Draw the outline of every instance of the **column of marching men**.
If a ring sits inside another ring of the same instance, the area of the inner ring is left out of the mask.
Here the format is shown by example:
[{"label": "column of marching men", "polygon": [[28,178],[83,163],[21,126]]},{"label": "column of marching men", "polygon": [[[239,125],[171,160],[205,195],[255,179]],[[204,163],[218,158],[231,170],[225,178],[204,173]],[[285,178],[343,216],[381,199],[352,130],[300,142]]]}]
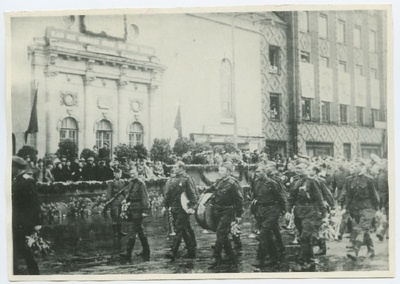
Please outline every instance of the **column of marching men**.
[{"label": "column of marching men", "polygon": [[[212,193],[208,202],[213,208],[214,220],[216,224],[216,241],[212,247],[213,265],[218,266],[225,262],[239,262],[237,251],[242,248],[241,236],[232,232],[241,223],[245,199],[251,199],[250,211],[254,216],[257,238],[259,242],[254,266],[260,268],[267,267],[278,268],[281,263],[285,261],[285,245],[282,239],[280,223],[294,224],[297,232],[296,239],[300,247],[298,258],[301,269],[307,270],[315,267],[315,257],[327,254],[326,240],[321,236],[321,228],[330,223],[329,214],[334,211],[338,217],[335,238],[340,242],[345,232],[350,231],[350,238],[346,248],[350,250],[346,256],[357,262],[361,246],[367,246],[367,257],[373,258],[375,254],[371,229],[375,228],[377,237],[381,242],[388,233],[388,179],[386,161],[374,159],[367,161],[357,159],[349,163],[344,158],[330,159],[312,159],[302,156],[287,162],[284,168],[275,162],[266,160],[258,164],[253,177],[242,173],[247,164],[241,164],[240,179],[246,178],[251,190],[244,192],[234,172],[234,166],[230,161],[219,163],[219,178],[201,194]],[[115,167],[113,173],[114,179],[107,193],[108,199],[107,206],[110,210],[114,234],[119,237],[127,236],[126,251],[119,256],[126,260],[131,260],[137,236],[144,251],[138,254],[145,261],[149,261],[151,257],[150,247],[143,225],[143,218],[149,214],[150,203],[146,183],[140,178],[136,166],[129,170],[130,179],[128,183],[121,181],[125,167]],[[201,196],[193,178],[186,174],[185,162],[177,161],[171,171],[171,175],[165,186],[163,210],[172,220],[170,227],[175,235],[171,250],[165,257],[173,261],[177,260],[182,238],[187,250],[187,258],[196,259],[197,241],[189,216],[195,213]],[[14,273],[19,272],[15,261],[19,255],[25,259],[30,274],[39,274],[37,264],[30,251],[22,244],[24,237],[36,229],[40,221],[36,217],[39,204],[32,171],[26,161],[18,157],[13,157],[13,179],[12,188],[14,259]],[[121,219],[123,215],[130,223],[130,231],[126,233],[121,231]],[[182,193],[186,194],[188,201],[188,209],[183,208],[181,200]],[[319,247],[318,253],[314,253],[314,245]],[[236,244],[232,247],[230,236]]]}]

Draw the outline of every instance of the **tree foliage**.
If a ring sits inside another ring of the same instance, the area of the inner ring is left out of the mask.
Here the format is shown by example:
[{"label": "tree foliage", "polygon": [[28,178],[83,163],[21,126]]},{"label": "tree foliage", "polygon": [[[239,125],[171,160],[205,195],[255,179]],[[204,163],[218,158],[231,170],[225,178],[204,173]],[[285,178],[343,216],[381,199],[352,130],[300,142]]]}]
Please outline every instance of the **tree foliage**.
[{"label": "tree foliage", "polygon": [[57,155],[60,160],[62,158],[60,157],[65,157],[69,160],[71,161],[78,156],[78,148],[77,143],[71,140],[67,139],[68,140],[61,141],[58,145]]},{"label": "tree foliage", "polygon": [[138,144],[133,147],[134,153],[135,155],[134,160],[138,159],[141,160],[147,159],[148,155],[148,151],[146,147],[142,144]]},{"label": "tree foliage", "polygon": [[172,152],[169,142],[169,140],[165,139],[154,139],[154,143],[153,144],[150,152],[151,158],[154,161],[161,161],[167,163]]},{"label": "tree foliage", "polygon": [[18,151],[17,156],[22,157],[20,158],[26,159],[28,156],[31,161],[35,161],[37,160],[37,156],[38,152],[34,147],[27,145],[25,145]]},{"label": "tree foliage", "polygon": [[139,144],[132,147],[132,146],[125,144],[118,144],[114,149],[114,153],[117,159],[121,162],[122,158],[127,158],[133,161],[140,159],[147,159],[148,155],[148,151],[144,145],[143,144]]},{"label": "tree foliage", "polygon": [[81,153],[80,156],[80,158],[85,159],[85,160],[90,157],[93,157],[94,159],[95,155],[95,154],[93,150],[88,148],[84,148]]},{"label": "tree foliage", "polygon": [[189,139],[185,137],[181,137],[183,138],[178,138],[175,142],[173,149],[174,153],[179,156],[181,156],[189,151],[192,151],[194,148],[194,142]]}]

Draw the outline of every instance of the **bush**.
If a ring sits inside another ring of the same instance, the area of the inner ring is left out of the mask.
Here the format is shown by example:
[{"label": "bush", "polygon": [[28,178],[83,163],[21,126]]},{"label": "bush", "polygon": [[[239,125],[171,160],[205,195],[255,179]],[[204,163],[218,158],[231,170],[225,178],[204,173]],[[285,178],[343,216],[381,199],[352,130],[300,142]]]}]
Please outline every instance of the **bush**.
[{"label": "bush", "polygon": [[147,159],[148,155],[148,151],[144,145],[142,144],[138,144],[133,147],[134,152],[134,156],[135,155],[133,160],[140,159],[140,160],[144,159],[143,160]]},{"label": "bush", "polygon": [[167,163],[172,152],[171,148],[169,144],[169,140],[165,139],[154,139],[154,143],[153,144],[150,152],[152,161],[159,161]]},{"label": "bush", "polygon": [[37,160],[37,156],[38,152],[35,148],[31,146],[25,145],[18,151],[17,156],[22,157],[20,158],[26,159],[28,156],[31,161],[35,161]]},{"label": "bush", "polygon": [[123,157],[133,160],[135,160],[136,156],[134,148],[126,144],[118,144],[114,149],[114,153],[117,159],[117,160],[121,161]]},{"label": "bush", "polygon": [[194,143],[190,139],[183,137],[182,138],[178,138],[175,142],[173,149],[174,153],[179,156],[181,156],[189,151],[192,151],[194,148]]},{"label": "bush", "polygon": [[73,161],[78,155],[78,147],[76,143],[76,142],[73,141],[68,139],[59,143],[58,147],[59,147],[56,153],[56,154],[60,160],[62,156],[67,158],[67,160]]},{"label": "bush", "polygon": [[80,158],[85,159],[85,160],[90,157],[93,157],[94,159],[95,155],[94,151],[88,148],[84,148],[86,149],[83,149],[80,155]]},{"label": "bush", "polygon": [[225,151],[228,153],[232,153],[236,151],[236,148],[234,144],[232,143],[228,143],[226,144],[225,145]]}]

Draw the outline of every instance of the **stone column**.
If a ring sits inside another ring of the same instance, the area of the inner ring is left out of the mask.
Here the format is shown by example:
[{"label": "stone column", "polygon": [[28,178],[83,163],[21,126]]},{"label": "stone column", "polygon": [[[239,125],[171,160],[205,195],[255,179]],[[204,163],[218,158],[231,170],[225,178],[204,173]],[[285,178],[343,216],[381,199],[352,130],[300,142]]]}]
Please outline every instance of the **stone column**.
[{"label": "stone column", "polygon": [[[57,87],[57,82],[54,78],[58,75],[58,71],[53,67],[47,67],[44,69],[45,81],[45,91],[46,97],[44,110],[45,108],[46,133],[46,154],[53,154],[57,151],[58,147],[58,138],[57,123],[55,115],[55,106],[57,103],[58,95],[57,95],[59,91]],[[38,104],[38,112],[40,109],[40,104]]]},{"label": "stone column", "polygon": [[117,109],[118,113],[117,124],[116,126],[118,131],[118,136],[116,137],[117,141],[115,141],[114,146],[118,145],[120,143],[129,143],[126,130],[126,122],[128,119],[126,111],[124,111],[125,104],[129,103],[127,99],[128,95],[127,86],[129,82],[126,76],[126,71],[128,67],[127,65],[122,65],[120,71],[120,77],[117,82],[118,90],[118,104]]},{"label": "stone column", "polygon": [[87,68],[86,73],[83,79],[84,85],[84,115],[83,128],[84,148],[92,149],[93,145],[95,145],[95,139],[93,132],[94,122],[93,113],[92,109],[95,103],[93,99],[93,93],[92,84],[96,77],[93,71],[94,60],[87,60]]}]

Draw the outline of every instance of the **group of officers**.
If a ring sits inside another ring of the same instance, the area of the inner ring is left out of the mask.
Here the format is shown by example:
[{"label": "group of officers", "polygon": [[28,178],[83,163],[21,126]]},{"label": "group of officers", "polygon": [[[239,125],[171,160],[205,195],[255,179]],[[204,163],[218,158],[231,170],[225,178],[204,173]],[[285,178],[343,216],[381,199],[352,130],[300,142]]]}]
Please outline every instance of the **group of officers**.
[{"label": "group of officers", "polygon": [[[268,266],[273,267],[278,266],[285,258],[285,247],[282,240],[279,222],[280,216],[293,221],[298,232],[300,248],[298,259],[304,269],[312,268],[315,264],[314,246],[320,246],[317,256],[326,254],[326,241],[320,238],[318,233],[322,224],[328,222],[329,207],[338,206],[343,218],[340,236],[345,232],[347,224],[351,223],[351,248],[354,253],[346,255],[353,260],[357,260],[361,245],[367,245],[369,258],[374,256],[374,247],[370,232],[374,217],[382,217],[382,210],[388,212],[388,198],[383,203],[376,188],[376,181],[366,173],[366,163],[362,160],[354,161],[348,169],[333,173],[336,201],[334,206],[326,188],[326,180],[318,174],[318,169],[306,159],[298,159],[294,165],[293,173],[287,180],[278,174],[276,162],[260,163],[256,168],[250,191],[252,212],[259,230],[257,256],[255,266],[261,268]],[[125,215],[131,224],[125,252],[119,256],[126,260],[131,260],[137,236],[141,243],[143,251],[139,254],[145,262],[150,260],[150,247],[143,225],[143,219],[146,215],[150,206],[148,193],[145,182],[138,177],[137,169],[131,169],[128,184],[121,179],[122,171],[116,171],[108,193],[112,221],[115,234],[119,236],[126,236],[121,230],[121,216]],[[243,190],[234,174],[234,165],[229,162],[224,162],[219,165],[219,178],[202,193],[212,193],[208,203],[213,209],[213,219],[216,225],[216,242],[212,247],[215,267],[225,262],[236,262],[237,258],[230,239],[232,224],[240,224],[244,208],[244,197]],[[173,167],[170,178],[166,183],[164,191],[165,196],[163,209],[172,215],[175,235],[171,250],[165,257],[173,261],[177,258],[182,238],[188,251],[187,258],[195,260],[197,244],[196,237],[190,221],[190,215],[195,213],[201,196],[193,178],[186,174],[186,165],[179,160]],[[26,162],[19,158],[13,157],[13,182],[12,187],[13,217],[14,257],[21,252],[27,263],[29,272],[34,275],[38,273],[37,265],[24,244],[24,236],[28,235],[39,222],[36,212],[41,212],[32,177],[24,169]],[[188,200],[188,209],[182,206],[181,197],[184,192]],[[241,248],[240,238],[234,235],[235,248]],[[224,250],[226,258],[221,257]]]}]

